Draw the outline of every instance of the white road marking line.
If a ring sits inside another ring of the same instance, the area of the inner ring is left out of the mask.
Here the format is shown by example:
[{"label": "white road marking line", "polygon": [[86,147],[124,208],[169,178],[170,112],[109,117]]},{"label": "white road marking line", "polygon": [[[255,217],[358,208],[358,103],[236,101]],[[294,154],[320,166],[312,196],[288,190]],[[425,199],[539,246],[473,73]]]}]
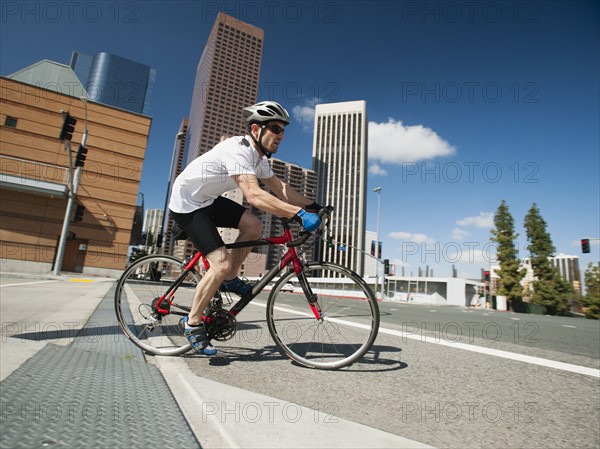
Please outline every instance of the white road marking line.
[{"label": "white road marking line", "polygon": [[19,286],[28,285],[38,284],[56,282],[60,282],[57,280],[47,280],[45,281],[26,282],[22,283],[6,284],[0,285],[0,288],[9,287]]},{"label": "white road marking line", "polygon": [[[590,376],[600,378],[600,370],[592,368],[525,355],[502,350],[489,348],[456,342],[444,341],[421,335],[421,336],[379,326],[379,333],[391,335],[449,347],[507,359],[566,371]],[[336,318],[329,321],[353,327],[365,329],[369,329],[369,326]],[[311,316],[313,315],[306,313],[284,307],[275,307],[275,309],[298,315]],[[266,304],[258,302],[249,303],[266,308]]]}]

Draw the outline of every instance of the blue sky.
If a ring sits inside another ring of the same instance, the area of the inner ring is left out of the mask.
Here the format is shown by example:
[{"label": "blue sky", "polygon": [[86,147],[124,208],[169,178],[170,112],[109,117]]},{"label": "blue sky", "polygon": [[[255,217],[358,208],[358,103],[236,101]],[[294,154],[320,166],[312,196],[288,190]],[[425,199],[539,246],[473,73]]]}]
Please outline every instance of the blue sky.
[{"label": "blue sky", "polygon": [[600,236],[599,198],[600,6],[596,1],[425,2],[419,1],[264,1],[234,2],[156,1],[26,2],[2,1],[0,74],[5,76],[45,58],[66,64],[73,50],[94,54],[104,50],[148,65],[158,70],[151,110],[153,121],[140,188],[148,208],[163,208],[173,140],[182,117],[188,116],[195,70],[218,9],[265,30],[259,99],[276,99],[289,109],[296,120],[288,129],[278,158],[311,167],[312,116],[316,102],[366,100],[369,123],[368,229],[376,230],[377,196],[371,189],[381,185],[381,231],[385,255],[408,275],[427,265],[439,276],[450,276],[452,263],[463,276],[475,277],[492,262],[493,249],[488,246],[493,214],[504,198],[514,218],[521,258],[527,256],[523,218],[534,201],[539,206],[558,253],[580,255],[582,267],[598,260],[599,244],[593,241],[591,256],[580,254],[579,238]]}]

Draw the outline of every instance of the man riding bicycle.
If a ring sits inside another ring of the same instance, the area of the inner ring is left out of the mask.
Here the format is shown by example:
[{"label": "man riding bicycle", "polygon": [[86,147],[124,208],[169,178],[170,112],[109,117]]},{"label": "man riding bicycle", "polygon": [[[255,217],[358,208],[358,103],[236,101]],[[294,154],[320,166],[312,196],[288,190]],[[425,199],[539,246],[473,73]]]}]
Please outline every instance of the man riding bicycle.
[{"label": "man riding bicycle", "polygon": [[[237,241],[255,240],[259,238],[262,231],[261,220],[241,205],[220,195],[239,186],[249,205],[282,218],[294,218],[310,233],[320,226],[320,220],[316,212],[321,208],[313,200],[303,196],[277,177],[273,172],[268,161],[272,154],[276,153],[284,135],[285,128],[290,122],[289,114],[279,103],[265,100],[243,110],[248,126],[247,135],[226,139],[190,163],[176,179],[173,185],[169,206],[173,218],[209,262],[210,267],[197,285],[191,311],[184,319],[185,327],[184,334],[196,352],[206,355],[214,355],[217,351],[208,340],[202,317],[203,312],[218,288],[243,296],[251,291],[252,286],[236,277],[240,267],[252,248],[234,249],[230,254],[216,228],[220,227],[236,228],[240,231]],[[274,194],[268,193],[259,186],[259,178]]]}]

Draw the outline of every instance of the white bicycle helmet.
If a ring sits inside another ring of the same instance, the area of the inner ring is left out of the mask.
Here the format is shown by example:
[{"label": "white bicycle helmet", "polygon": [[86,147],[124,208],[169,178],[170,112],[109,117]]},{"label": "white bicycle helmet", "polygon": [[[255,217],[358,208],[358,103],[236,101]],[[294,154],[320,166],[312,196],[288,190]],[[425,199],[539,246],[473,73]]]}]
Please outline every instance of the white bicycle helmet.
[{"label": "white bicycle helmet", "polygon": [[262,123],[272,121],[279,121],[284,122],[287,126],[290,122],[290,117],[287,111],[279,103],[272,101],[264,101],[243,109],[244,116],[248,124],[255,123],[253,122]]}]

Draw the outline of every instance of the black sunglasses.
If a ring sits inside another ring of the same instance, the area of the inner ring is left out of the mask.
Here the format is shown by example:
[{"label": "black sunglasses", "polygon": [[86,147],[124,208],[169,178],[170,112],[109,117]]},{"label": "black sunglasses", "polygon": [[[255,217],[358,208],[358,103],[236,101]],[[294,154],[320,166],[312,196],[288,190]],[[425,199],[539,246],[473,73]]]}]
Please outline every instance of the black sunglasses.
[{"label": "black sunglasses", "polygon": [[281,127],[278,125],[274,125],[266,126],[265,124],[264,128],[265,127],[275,134],[277,135],[281,134],[285,132],[285,128]]}]

